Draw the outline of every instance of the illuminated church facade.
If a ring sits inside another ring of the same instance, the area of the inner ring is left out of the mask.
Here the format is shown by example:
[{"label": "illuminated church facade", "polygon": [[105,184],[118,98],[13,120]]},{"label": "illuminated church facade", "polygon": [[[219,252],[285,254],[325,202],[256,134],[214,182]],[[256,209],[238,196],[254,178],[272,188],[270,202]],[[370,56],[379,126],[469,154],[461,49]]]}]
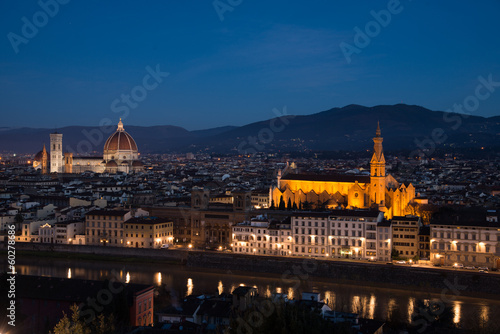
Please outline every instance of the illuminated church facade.
[{"label": "illuminated church facade", "polygon": [[282,201],[285,205],[291,204],[300,209],[307,208],[329,208],[334,209],[340,207],[346,209],[377,209],[385,213],[386,219],[395,216],[403,216],[408,213],[408,206],[415,197],[415,187],[411,184],[400,184],[390,175],[386,175],[385,165],[386,165],[382,144],[383,139],[378,125],[374,139],[374,151],[370,164],[370,175],[318,175],[308,174],[278,173],[277,185],[270,188],[270,196],[272,202],[277,208]]},{"label": "illuminated church facade", "polygon": [[103,152],[103,156],[91,157],[74,157],[72,152],[63,152],[62,134],[57,132],[50,134],[50,140],[49,153],[44,145],[42,151],[38,152],[33,160],[33,168],[41,170],[42,174],[55,173],[82,173],[88,171],[98,173],[113,173],[122,172],[127,173],[143,171],[144,167],[143,163],[139,159],[139,154],[136,142],[124,129],[122,122],[120,118],[117,129],[105,142]]}]

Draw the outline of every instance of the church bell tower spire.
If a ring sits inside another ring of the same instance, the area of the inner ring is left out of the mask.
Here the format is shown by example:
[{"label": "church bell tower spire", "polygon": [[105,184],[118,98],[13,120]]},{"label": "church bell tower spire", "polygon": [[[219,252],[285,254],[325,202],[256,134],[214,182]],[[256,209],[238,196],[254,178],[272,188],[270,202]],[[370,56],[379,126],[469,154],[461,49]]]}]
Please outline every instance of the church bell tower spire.
[{"label": "church bell tower spire", "polygon": [[380,125],[378,121],[375,137],[373,138],[374,146],[374,152],[370,164],[371,169],[370,180],[370,185],[371,189],[370,194],[370,202],[378,206],[379,208],[385,205],[386,174],[385,169],[385,160],[382,143],[383,139],[381,135]]}]

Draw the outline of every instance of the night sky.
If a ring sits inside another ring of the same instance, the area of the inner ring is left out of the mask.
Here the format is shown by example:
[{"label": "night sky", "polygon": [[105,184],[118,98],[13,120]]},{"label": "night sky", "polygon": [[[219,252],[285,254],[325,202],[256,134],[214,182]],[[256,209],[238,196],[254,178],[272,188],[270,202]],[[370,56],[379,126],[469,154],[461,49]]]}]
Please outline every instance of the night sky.
[{"label": "night sky", "polygon": [[[420,105],[433,110],[446,110],[474,94],[479,75],[500,82],[500,1],[425,1],[421,0],[381,1],[258,1],[254,0],[162,1],[64,1],[55,8],[55,0],[42,0],[52,15],[40,13],[43,9],[38,1],[5,0],[0,2],[0,97],[1,127],[36,127],[55,128],[70,125],[98,125],[103,118],[117,120],[122,115],[125,125],[176,125],[192,130],[227,125],[241,125],[274,117],[272,109],[286,107],[289,114],[309,114],[354,103],[368,106],[401,103]],[[486,116],[500,115],[500,86],[482,101],[474,114]],[[365,34],[368,26],[368,40],[359,37],[358,30]],[[348,60],[340,45],[352,51]],[[382,13],[377,24],[371,12]],[[162,74],[150,75],[158,69]]]}]

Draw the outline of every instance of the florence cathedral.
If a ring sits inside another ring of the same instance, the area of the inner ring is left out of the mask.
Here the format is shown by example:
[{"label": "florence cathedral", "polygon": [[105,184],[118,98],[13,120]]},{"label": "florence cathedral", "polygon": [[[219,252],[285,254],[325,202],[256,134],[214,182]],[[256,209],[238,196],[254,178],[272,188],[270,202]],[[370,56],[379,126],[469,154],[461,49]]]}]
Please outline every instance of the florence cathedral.
[{"label": "florence cathedral", "polygon": [[127,173],[143,171],[144,167],[143,163],[139,159],[139,152],[135,141],[124,129],[122,122],[120,118],[117,129],[114,133],[109,136],[104,145],[103,156],[91,157],[74,157],[72,153],[67,152],[63,153],[62,134],[55,132],[50,135],[50,151],[48,153],[44,144],[42,151],[37,153],[33,161],[33,168],[42,170],[42,174],[55,173],[81,173],[89,171],[99,173],[113,173],[122,172]]}]

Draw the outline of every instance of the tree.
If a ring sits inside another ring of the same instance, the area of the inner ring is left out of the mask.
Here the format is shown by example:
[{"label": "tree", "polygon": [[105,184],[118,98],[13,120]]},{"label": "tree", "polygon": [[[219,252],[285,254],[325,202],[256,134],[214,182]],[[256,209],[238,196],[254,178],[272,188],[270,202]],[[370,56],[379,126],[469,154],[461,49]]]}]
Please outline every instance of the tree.
[{"label": "tree", "polygon": [[68,318],[67,314],[63,312],[64,316],[56,325],[53,330],[53,334],[111,334],[115,333],[115,317],[111,314],[108,318],[102,313],[97,316],[92,322],[86,323],[81,317],[79,308],[75,303],[69,308],[72,312],[71,319]]},{"label": "tree", "polygon": [[303,207],[302,202],[303,201],[299,200],[299,205],[298,209],[301,210],[303,210]]},{"label": "tree", "polygon": [[396,259],[396,260],[400,258],[400,254],[399,253],[396,249],[392,249],[391,254],[392,259]]},{"label": "tree", "polygon": [[75,303],[70,308],[71,312],[72,310],[71,321],[65,312],[63,312],[64,316],[54,328],[54,334],[92,334],[90,326],[86,325],[80,317],[80,313],[79,308]]},{"label": "tree", "polygon": [[296,202],[293,202],[292,208],[295,212],[298,208]]},{"label": "tree", "polygon": [[278,209],[281,210],[285,210],[286,208],[285,203],[283,199],[283,196],[281,195]]},{"label": "tree", "polygon": [[17,224],[19,224],[23,222],[24,220],[23,216],[21,215],[23,214],[17,213],[14,218],[14,222]]},{"label": "tree", "polygon": [[271,202],[270,210],[271,209],[273,209],[274,211],[275,207],[274,198]]},{"label": "tree", "polygon": [[287,209],[288,210],[292,210],[292,207],[291,198],[288,198]]},{"label": "tree", "polygon": [[[319,309],[312,309],[310,306],[290,303],[278,302],[273,303],[269,300],[261,302],[261,307],[252,307],[242,314],[231,320],[229,333],[246,333],[279,334],[296,333],[300,334],[331,333],[350,333],[350,324],[336,324],[322,317]],[[248,323],[258,324],[252,327]],[[261,311],[266,310],[266,317]],[[267,311],[270,311],[268,315]]]}]

